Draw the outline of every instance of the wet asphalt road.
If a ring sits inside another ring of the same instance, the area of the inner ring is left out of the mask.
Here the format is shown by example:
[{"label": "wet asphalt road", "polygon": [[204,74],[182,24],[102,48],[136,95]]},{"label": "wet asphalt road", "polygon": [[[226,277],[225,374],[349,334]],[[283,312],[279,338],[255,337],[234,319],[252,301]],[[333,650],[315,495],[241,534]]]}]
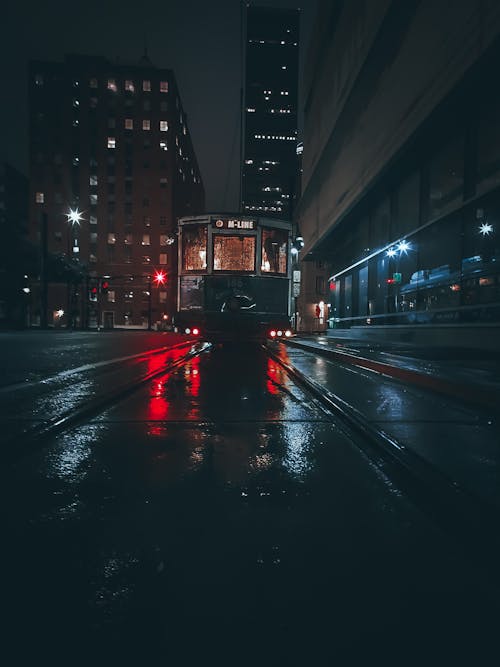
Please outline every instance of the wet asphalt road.
[{"label": "wet asphalt road", "polygon": [[[220,664],[242,665],[495,664],[498,608],[487,577],[407,499],[393,483],[357,449],[344,429],[285,375],[281,367],[258,348],[209,351],[172,374],[157,378],[144,388],[86,424],[53,439],[44,448],[5,468],[2,476],[5,642],[17,658],[12,664],[106,664],[177,665]],[[94,390],[91,371],[72,376],[71,385],[78,397]],[[49,389],[54,411],[68,392],[67,377]],[[137,373],[137,364],[123,364],[119,377]],[[103,389],[117,381],[114,373],[100,378]],[[158,356],[144,365],[158,364]]]}]

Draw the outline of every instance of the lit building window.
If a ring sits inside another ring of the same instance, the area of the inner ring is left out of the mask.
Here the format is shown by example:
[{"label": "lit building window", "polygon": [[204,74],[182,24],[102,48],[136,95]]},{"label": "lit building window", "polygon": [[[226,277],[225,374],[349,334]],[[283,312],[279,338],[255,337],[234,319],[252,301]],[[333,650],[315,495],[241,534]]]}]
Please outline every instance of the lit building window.
[{"label": "lit building window", "polygon": [[97,225],[97,217],[93,215],[92,214],[89,218],[89,223],[92,225]]},{"label": "lit building window", "polygon": [[151,91],[151,81],[149,80],[143,80],[142,87],[143,91],[147,92]]},{"label": "lit building window", "polygon": [[98,89],[98,82],[97,78],[90,78],[89,83],[90,88],[96,89],[97,87]]},{"label": "lit building window", "polygon": [[93,193],[89,195],[89,202],[91,206],[96,206],[97,204],[98,199],[98,195],[95,193]]},{"label": "lit building window", "polygon": [[151,264],[151,258],[152,257],[144,255],[146,256],[142,256],[142,264]]},{"label": "lit building window", "polygon": [[133,81],[129,80],[126,80],[125,83],[125,90],[128,92],[135,92],[135,87]]},{"label": "lit building window", "polygon": [[44,193],[42,192],[36,192],[35,195],[35,199],[36,203],[44,203]]},{"label": "lit building window", "polygon": [[111,232],[112,233],[108,233],[108,237],[107,242],[109,244],[115,244],[116,242],[116,237],[115,233]]},{"label": "lit building window", "polygon": [[164,120],[160,120],[160,131],[164,132],[168,131],[168,121]]},{"label": "lit building window", "polygon": [[143,216],[143,222],[146,227],[150,227],[151,225],[151,220],[150,216]]},{"label": "lit building window", "polygon": [[114,92],[117,92],[117,87],[116,80],[114,79],[108,79],[107,84],[107,89]]},{"label": "lit building window", "polygon": [[125,129],[128,130],[132,130],[133,128],[133,119],[127,118],[125,120]]},{"label": "lit building window", "polygon": [[98,184],[98,178],[96,174],[91,174],[89,177],[89,185],[92,186],[97,186]]},{"label": "lit building window", "polygon": [[160,92],[165,93],[169,92],[168,91],[168,82],[166,81],[161,81],[160,84]]},{"label": "lit building window", "polygon": [[150,235],[148,234],[143,234],[142,239],[142,245],[150,245]]},{"label": "lit building window", "polygon": [[108,149],[115,149],[116,147],[116,141],[115,137],[108,137],[107,140],[107,145]]},{"label": "lit building window", "polygon": [[168,150],[167,142],[165,141],[161,141],[159,145],[161,150],[166,151]]},{"label": "lit building window", "polygon": [[89,262],[92,263],[97,263],[97,256],[95,254],[91,253],[89,256]]},{"label": "lit building window", "polygon": [[43,75],[39,74],[38,74],[34,76],[35,85],[40,86],[41,86],[44,84],[44,80]]},{"label": "lit building window", "polygon": [[168,237],[166,234],[162,234],[161,236],[160,234],[160,246],[167,246],[168,244]]},{"label": "lit building window", "polygon": [[115,302],[115,291],[113,290],[108,290],[107,295],[107,301],[113,303]]},{"label": "lit building window", "polygon": [[163,290],[159,292],[159,302],[162,303],[166,303],[167,299],[167,292]]},{"label": "lit building window", "polygon": [[97,243],[97,233],[95,232],[91,232],[90,235],[90,243],[95,244]]},{"label": "lit building window", "polygon": [[142,124],[142,129],[145,130],[150,130],[150,120],[148,119],[143,119]]},{"label": "lit building window", "polygon": [[76,98],[74,98],[72,102],[73,106],[73,107],[78,108],[80,104],[78,99]]},{"label": "lit building window", "polygon": [[159,258],[159,264],[162,265],[166,265],[167,263],[167,254],[165,253],[160,253]]}]

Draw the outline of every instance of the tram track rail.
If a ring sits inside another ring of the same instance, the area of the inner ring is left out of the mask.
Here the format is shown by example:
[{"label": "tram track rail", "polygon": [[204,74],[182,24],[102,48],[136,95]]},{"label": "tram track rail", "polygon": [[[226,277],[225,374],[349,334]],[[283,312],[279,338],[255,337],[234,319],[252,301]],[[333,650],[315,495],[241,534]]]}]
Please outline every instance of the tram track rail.
[{"label": "tram track rail", "polygon": [[[500,554],[499,515],[497,511],[423,458],[413,450],[370,422],[359,410],[323,385],[306,375],[268,345],[261,345],[266,354],[282,367],[289,377],[321,406],[326,416],[342,430],[371,463],[375,466],[436,525],[463,546],[476,559],[488,564],[496,590],[500,592],[500,575],[496,574],[496,563]],[[81,406],[60,413],[12,437],[4,443],[4,458],[7,463],[17,461],[41,448],[53,438],[83,424],[135,393],[156,378],[177,371],[195,357],[212,348],[208,343],[188,341],[168,348],[163,348],[133,356],[141,359],[162,352],[186,349],[185,353],[156,368],[86,401]],[[121,360],[110,360],[109,365],[119,363]],[[288,388],[283,384],[282,390],[288,392]]]},{"label": "tram track rail", "polygon": [[354,444],[406,495],[444,532],[450,535],[466,549],[472,557],[482,565],[487,563],[497,591],[500,591],[500,576],[497,572],[497,565],[500,554],[500,514],[494,507],[464,487],[410,448],[370,422],[362,412],[282,358],[278,352],[264,345],[267,352],[286,372],[297,383],[318,401],[333,418],[335,422],[342,425]]},{"label": "tram track rail", "polygon": [[[188,348],[186,353],[170,361],[158,368],[143,374],[138,378],[124,382],[112,390],[90,399],[77,408],[72,408],[61,413],[18,434],[14,434],[4,442],[4,460],[11,462],[17,461],[37,448],[41,448],[46,441],[68,430],[84,423],[89,419],[99,414],[128,397],[146,385],[156,377],[170,373],[181,367],[194,357],[203,353],[210,346],[204,343],[194,343],[190,341],[167,348],[161,348],[138,354],[126,359],[147,358],[162,353]],[[101,363],[110,366],[123,362],[123,358]]]}]

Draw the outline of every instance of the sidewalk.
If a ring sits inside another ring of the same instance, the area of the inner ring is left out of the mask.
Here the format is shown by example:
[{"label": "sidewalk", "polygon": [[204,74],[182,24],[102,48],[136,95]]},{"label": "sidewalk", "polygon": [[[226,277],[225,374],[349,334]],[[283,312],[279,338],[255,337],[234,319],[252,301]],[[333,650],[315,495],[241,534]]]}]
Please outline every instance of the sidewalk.
[{"label": "sidewalk", "polygon": [[292,346],[309,347],[342,363],[353,364],[385,375],[475,404],[485,408],[500,407],[500,355],[487,350],[439,346],[434,347],[412,344],[354,338],[349,338],[347,331],[339,335],[334,329],[324,334],[314,335],[300,334],[286,342]]}]

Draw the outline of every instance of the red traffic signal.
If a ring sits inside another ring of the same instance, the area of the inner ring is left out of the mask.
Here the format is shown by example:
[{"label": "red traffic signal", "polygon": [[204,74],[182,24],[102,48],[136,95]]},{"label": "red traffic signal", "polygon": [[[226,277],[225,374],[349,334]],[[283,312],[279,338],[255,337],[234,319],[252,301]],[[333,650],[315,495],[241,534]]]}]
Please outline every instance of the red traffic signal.
[{"label": "red traffic signal", "polygon": [[101,283],[101,291],[106,293],[109,288],[109,283],[107,280],[103,280]]},{"label": "red traffic signal", "polygon": [[158,287],[165,284],[166,280],[167,277],[165,272],[160,270],[159,271],[155,271],[155,273],[153,279],[156,284],[157,288]]}]

